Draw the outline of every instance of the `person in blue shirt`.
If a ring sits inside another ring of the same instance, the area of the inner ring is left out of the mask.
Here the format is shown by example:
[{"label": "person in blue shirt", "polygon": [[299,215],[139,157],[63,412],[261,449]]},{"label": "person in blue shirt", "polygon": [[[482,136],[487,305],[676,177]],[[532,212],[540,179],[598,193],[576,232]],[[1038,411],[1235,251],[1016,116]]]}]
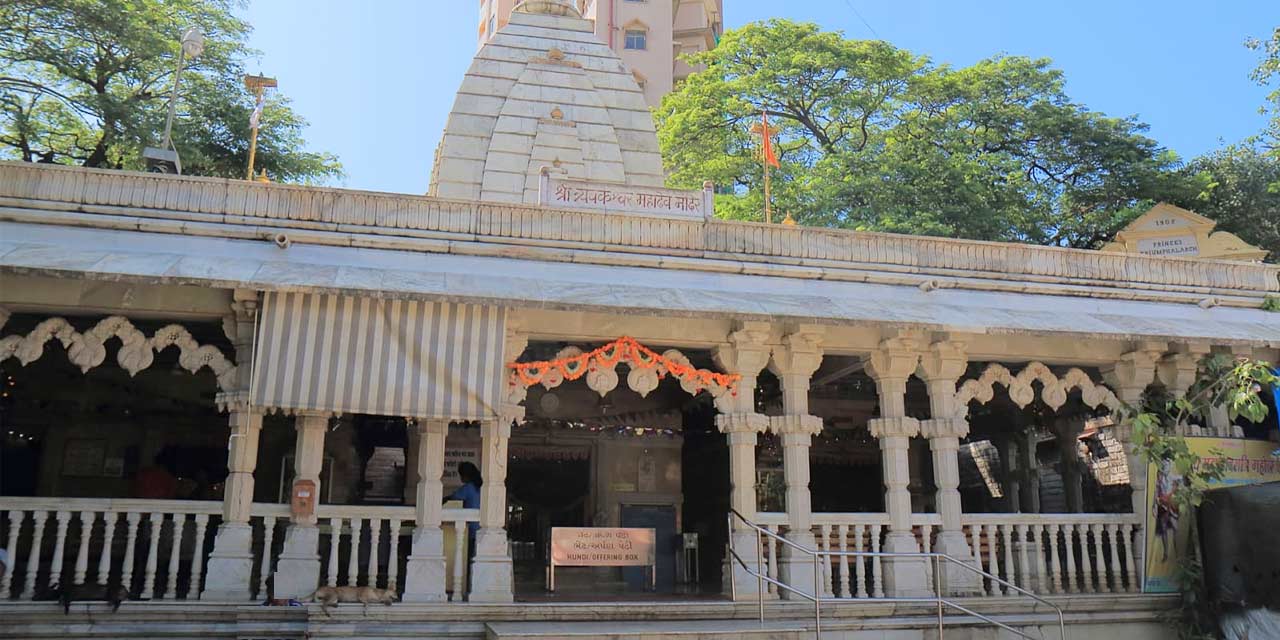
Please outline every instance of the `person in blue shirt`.
[{"label": "person in blue shirt", "polygon": [[[459,462],[457,470],[463,484],[450,495],[445,497],[444,501],[460,500],[463,504],[463,508],[476,509],[480,508],[480,488],[484,483],[479,469],[472,463],[468,461]],[[479,526],[478,522],[472,521],[468,523],[468,534],[467,538],[468,546],[467,580],[470,585],[470,568],[476,552],[476,537]]]}]

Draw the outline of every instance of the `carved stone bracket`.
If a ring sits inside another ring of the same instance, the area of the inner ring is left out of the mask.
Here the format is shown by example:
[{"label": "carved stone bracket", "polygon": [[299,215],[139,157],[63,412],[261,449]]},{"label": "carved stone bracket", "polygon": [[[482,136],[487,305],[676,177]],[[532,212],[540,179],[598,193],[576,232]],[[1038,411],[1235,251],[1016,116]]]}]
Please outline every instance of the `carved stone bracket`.
[{"label": "carved stone bracket", "polygon": [[967,419],[961,418],[938,418],[919,421],[920,435],[926,438],[939,438],[944,437],[963,438],[969,434],[969,424]]},{"label": "carved stone bracket", "polygon": [[872,436],[878,439],[890,437],[914,437],[920,433],[920,421],[914,418],[906,417],[897,417],[893,418],[876,418],[868,421],[868,428]]},{"label": "carved stone bracket", "polygon": [[215,374],[220,390],[232,390],[236,381],[236,366],[215,346],[198,344],[187,330],[177,323],[160,328],[150,339],[123,316],[110,316],[100,321],[92,328],[82,333],[77,331],[66,319],[57,317],[44,320],[25,336],[14,334],[0,339],[0,361],[14,356],[24,366],[42,356],[45,343],[53,339],[58,340],[67,351],[68,359],[83,372],[102,364],[106,356],[106,342],[114,337],[122,343],[116,358],[119,365],[132,376],[149,367],[154,362],[154,354],[172,346],[179,348],[179,366],[193,373],[206,366]]},{"label": "carved stone bracket", "polygon": [[777,434],[798,434],[810,436],[818,435],[823,430],[823,422],[820,417],[811,415],[785,415],[769,417],[769,430]]},{"label": "carved stone bracket", "polygon": [[1038,380],[1044,386],[1040,398],[1051,408],[1056,410],[1065,404],[1069,392],[1074,389],[1080,389],[1082,401],[1087,405],[1094,408],[1104,405],[1114,410],[1120,408],[1120,402],[1114,393],[1104,385],[1095,383],[1082,369],[1073,368],[1060,378],[1041,362],[1031,362],[1016,375],[1000,364],[990,364],[977,379],[965,381],[957,391],[954,407],[956,414],[952,417],[963,417],[967,414],[969,401],[974,400],[985,404],[994,397],[994,384],[1005,386],[1011,400],[1021,408],[1035,400],[1036,393],[1032,383]]},{"label": "carved stone bracket", "polygon": [[719,431],[726,434],[737,433],[749,433],[760,434],[766,432],[770,425],[769,417],[756,413],[731,413],[716,415],[716,425]]}]

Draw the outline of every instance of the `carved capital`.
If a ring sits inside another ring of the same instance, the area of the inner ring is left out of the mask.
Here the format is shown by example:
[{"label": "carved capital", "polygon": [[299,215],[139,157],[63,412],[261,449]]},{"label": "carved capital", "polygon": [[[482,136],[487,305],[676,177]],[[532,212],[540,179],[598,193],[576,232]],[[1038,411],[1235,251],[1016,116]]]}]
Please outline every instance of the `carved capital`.
[{"label": "carved capital", "polygon": [[768,369],[780,377],[784,375],[811,376],[821,365],[823,357],[822,341],[824,333],[822,328],[814,325],[800,325],[794,331],[783,336],[781,345],[774,348]]},{"label": "carved capital", "polygon": [[1103,372],[1106,380],[1115,390],[1120,399],[1131,405],[1138,404],[1144,391],[1155,379],[1156,363],[1166,349],[1162,343],[1143,343],[1139,349],[1126,353],[1115,363]]},{"label": "carved capital", "polygon": [[1180,396],[1186,393],[1195,379],[1197,373],[1200,359],[1204,356],[1198,354],[1183,352],[1166,354],[1156,365],[1156,375],[1160,382],[1175,396]]},{"label": "carved capital", "polygon": [[819,435],[823,428],[823,422],[820,417],[811,415],[786,415],[769,417],[769,429],[774,433],[785,435],[790,434],[797,434],[809,436]]},{"label": "carved capital", "polygon": [[878,382],[885,380],[905,380],[915,372],[919,364],[921,345],[920,341],[911,337],[897,337],[882,341],[876,351],[871,352],[867,361],[866,372]]},{"label": "carved capital", "polygon": [[953,387],[960,377],[964,375],[968,367],[967,350],[967,345],[959,341],[948,340],[933,343],[921,358],[919,368],[920,375],[926,382],[943,381],[949,381]]},{"label": "carved capital", "polygon": [[939,438],[943,437],[962,438],[969,434],[969,424],[967,419],[957,418],[937,418],[919,421],[920,435],[927,438]]},{"label": "carved capital", "polygon": [[758,434],[766,432],[771,423],[769,417],[756,413],[731,413],[716,415],[716,425],[719,431],[726,434],[739,433],[753,433]]},{"label": "carved capital", "polygon": [[917,419],[908,417],[896,417],[892,418],[876,418],[868,421],[868,428],[872,436],[877,438],[898,437],[914,437],[920,433],[920,423]]},{"label": "carved capital", "polygon": [[746,378],[755,378],[768,363],[770,358],[770,349],[766,343],[770,334],[768,323],[758,322],[742,322],[726,337],[726,343],[719,346],[713,351],[713,356],[718,366],[727,372],[740,374]]}]

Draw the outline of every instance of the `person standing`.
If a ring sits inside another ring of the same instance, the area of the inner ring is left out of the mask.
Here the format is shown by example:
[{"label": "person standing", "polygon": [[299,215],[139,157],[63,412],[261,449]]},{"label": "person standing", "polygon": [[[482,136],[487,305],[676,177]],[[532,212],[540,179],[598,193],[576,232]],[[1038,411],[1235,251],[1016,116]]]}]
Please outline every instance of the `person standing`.
[{"label": "person standing", "polygon": [[[458,500],[462,502],[464,508],[477,510],[480,506],[480,489],[483,484],[483,479],[479,470],[476,465],[468,461],[458,463],[458,474],[463,484],[452,493],[444,498],[444,502]],[[479,526],[478,521],[469,521],[467,525],[467,585],[471,584],[471,565],[476,552],[476,539]]]}]

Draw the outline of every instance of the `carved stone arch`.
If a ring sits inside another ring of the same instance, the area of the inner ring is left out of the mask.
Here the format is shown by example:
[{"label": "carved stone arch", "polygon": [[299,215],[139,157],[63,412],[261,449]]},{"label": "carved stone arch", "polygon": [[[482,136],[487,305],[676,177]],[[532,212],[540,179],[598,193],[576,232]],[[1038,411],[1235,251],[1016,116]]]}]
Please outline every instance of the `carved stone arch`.
[{"label": "carved stone arch", "polygon": [[179,347],[179,366],[193,373],[206,366],[214,373],[220,390],[227,391],[234,387],[236,366],[218,349],[211,345],[200,345],[183,326],[174,324],[161,328],[150,339],[124,316],[110,316],[100,321],[87,331],[79,333],[65,318],[53,317],[42,321],[26,336],[14,334],[0,338],[0,362],[14,356],[24,366],[43,356],[44,344],[55,338],[66,348],[68,360],[84,373],[102,364],[106,356],[106,342],[114,337],[122,343],[115,360],[131,377],[154,363],[154,354],[170,346]]},{"label": "carved stone arch", "polygon": [[1041,399],[1052,409],[1056,410],[1065,404],[1070,390],[1080,389],[1083,403],[1093,408],[1103,405],[1114,410],[1121,405],[1112,391],[1104,385],[1095,383],[1083,370],[1076,368],[1069,369],[1062,377],[1058,377],[1047,365],[1039,362],[1030,362],[1015,376],[1003,365],[995,363],[989,365],[978,378],[965,381],[958,387],[956,395],[956,416],[961,418],[968,414],[969,402],[975,400],[984,405],[994,398],[994,385],[999,384],[1006,388],[1011,400],[1021,408],[1035,401],[1036,393],[1033,383],[1038,381],[1042,384]]}]

